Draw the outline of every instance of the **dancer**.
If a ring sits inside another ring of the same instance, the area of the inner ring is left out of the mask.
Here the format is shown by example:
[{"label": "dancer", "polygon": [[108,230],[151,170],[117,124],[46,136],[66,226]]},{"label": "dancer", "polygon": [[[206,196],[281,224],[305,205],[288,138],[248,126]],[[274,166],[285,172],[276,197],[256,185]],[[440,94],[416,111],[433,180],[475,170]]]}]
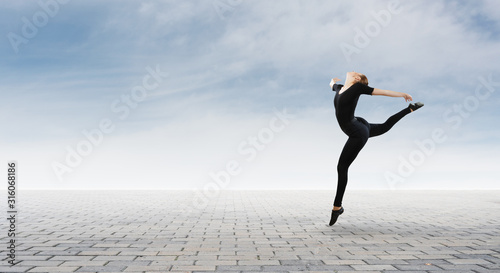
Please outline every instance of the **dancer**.
[{"label": "dancer", "polygon": [[405,93],[369,87],[367,76],[356,72],[348,72],[346,76],[345,85],[336,84],[340,80],[337,78],[331,79],[330,86],[335,93],[334,104],[336,111],[336,117],[342,131],[349,137],[342,151],[337,165],[338,179],[337,189],[332,211],[329,225],[332,226],[343,212],[342,201],[346,187],[348,178],[348,168],[355,159],[369,138],[383,134],[390,130],[398,121],[406,115],[422,107],[424,104],[420,102],[414,104],[410,103],[408,107],[388,118],[387,121],[381,124],[375,124],[369,123],[363,118],[354,116],[355,110],[360,94],[373,95],[380,95],[392,97],[403,97],[407,102],[412,100],[411,95]]}]

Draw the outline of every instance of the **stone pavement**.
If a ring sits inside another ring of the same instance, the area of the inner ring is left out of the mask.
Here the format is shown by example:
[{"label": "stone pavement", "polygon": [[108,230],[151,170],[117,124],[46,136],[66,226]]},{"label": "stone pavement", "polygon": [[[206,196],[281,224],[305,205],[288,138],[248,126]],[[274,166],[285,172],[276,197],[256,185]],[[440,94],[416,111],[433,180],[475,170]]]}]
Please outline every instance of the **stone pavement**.
[{"label": "stone pavement", "polygon": [[[209,200],[205,208],[191,210],[194,196],[192,191],[34,191],[22,190],[18,192],[19,211],[17,225],[16,266],[9,267],[6,260],[7,246],[7,204],[3,202],[1,229],[1,259],[0,272],[187,272],[334,272],[433,272],[438,271],[461,272],[500,272],[500,191],[357,191],[348,189],[344,199],[345,212],[334,226],[328,226],[334,191],[223,191]],[[2,200],[6,200],[6,193],[2,192]]]}]

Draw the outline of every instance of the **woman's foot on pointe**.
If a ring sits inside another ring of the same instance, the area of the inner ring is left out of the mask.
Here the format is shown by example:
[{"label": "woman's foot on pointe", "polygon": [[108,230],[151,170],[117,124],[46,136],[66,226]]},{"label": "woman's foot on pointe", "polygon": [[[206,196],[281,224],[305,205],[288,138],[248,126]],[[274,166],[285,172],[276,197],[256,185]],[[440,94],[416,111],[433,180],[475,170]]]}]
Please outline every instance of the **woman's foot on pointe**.
[{"label": "woman's foot on pointe", "polygon": [[336,223],[336,222],[338,218],[344,211],[343,207],[342,207],[338,210],[333,210],[332,208],[331,218],[329,224],[331,226]]},{"label": "woman's foot on pointe", "polygon": [[424,106],[425,105],[421,102],[416,102],[418,103],[411,103],[410,102],[409,107],[411,111],[412,112]]}]

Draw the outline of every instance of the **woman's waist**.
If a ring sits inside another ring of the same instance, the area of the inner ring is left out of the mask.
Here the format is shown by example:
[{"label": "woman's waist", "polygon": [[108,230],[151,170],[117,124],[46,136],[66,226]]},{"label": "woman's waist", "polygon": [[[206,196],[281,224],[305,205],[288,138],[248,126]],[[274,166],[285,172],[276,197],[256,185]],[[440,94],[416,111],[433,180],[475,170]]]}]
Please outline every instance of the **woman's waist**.
[{"label": "woman's waist", "polygon": [[346,127],[347,128],[354,125],[359,121],[357,117],[351,117],[353,118],[342,119],[338,119],[339,125],[342,128]]},{"label": "woman's waist", "polygon": [[353,117],[353,118],[347,121],[340,123],[339,124],[342,131],[348,135],[349,135],[358,131],[366,129],[368,125],[367,121],[360,117]]}]

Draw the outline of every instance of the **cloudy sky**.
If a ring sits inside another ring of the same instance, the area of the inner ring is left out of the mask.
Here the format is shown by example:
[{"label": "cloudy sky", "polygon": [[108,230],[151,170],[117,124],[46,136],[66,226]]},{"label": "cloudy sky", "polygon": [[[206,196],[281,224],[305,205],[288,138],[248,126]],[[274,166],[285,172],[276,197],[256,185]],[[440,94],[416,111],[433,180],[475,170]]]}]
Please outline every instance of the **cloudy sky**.
[{"label": "cloudy sky", "polygon": [[[1,163],[18,160],[20,189],[200,189],[216,185],[229,189],[336,189],[336,161],[347,138],[340,129],[334,115],[333,94],[328,85],[332,77],[345,78],[345,72],[354,70],[366,74],[372,87],[410,93],[416,101],[424,101],[425,107],[407,116],[385,135],[370,139],[351,167],[348,189],[500,189],[498,162],[500,130],[497,119],[500,102],[500,12],[497,1],[239,1],[220,0],[200,1],[41,1],[0,1],[1,65],[0,135]],[[373,123],[381,122],[408,105],[402,98],[361,96],[356,113]]]}]

